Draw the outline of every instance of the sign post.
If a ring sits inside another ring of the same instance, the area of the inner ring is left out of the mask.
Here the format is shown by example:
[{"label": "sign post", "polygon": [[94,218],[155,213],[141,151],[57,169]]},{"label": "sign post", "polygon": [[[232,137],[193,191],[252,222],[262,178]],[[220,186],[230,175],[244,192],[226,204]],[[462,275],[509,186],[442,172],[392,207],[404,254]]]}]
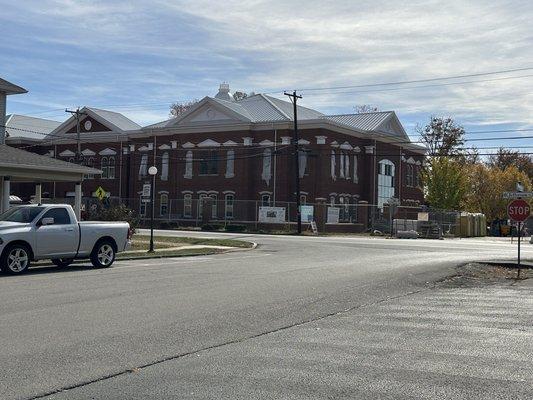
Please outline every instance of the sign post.
[{"label": "sign post", "polygon": [[521,231],[521,223],[527,220],[531,213],[531,209],[529,203],[525,200],[521,199],[517,199],[510,202],[507,207],[507,212],[510,219],[518,223],[518,272],[517,277],[520,278],[521,267],[520,262]]}]

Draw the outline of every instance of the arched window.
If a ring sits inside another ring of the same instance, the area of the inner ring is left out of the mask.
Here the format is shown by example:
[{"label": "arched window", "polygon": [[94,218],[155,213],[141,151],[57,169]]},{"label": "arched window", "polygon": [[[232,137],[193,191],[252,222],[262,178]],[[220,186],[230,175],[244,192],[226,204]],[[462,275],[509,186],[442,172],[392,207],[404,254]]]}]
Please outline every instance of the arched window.
[{"label": "arched window", "polygon": [[386,203],[390,198],[394,197],[395,193],[395,166],[393,162],[387,159],[385,159],[378,162],[378,207],[382,208],[384,203]]},{"label": "arched window", "polygon": [[225,218],[228,219],[233,219],[234,215],[234,194],[226,194],[225,197]]},{"label": "arched window", "polygon": [[[164,152],[162,156],[162,163],[160,179],[163,181],[167,181],[168,180],[169,168],[169,154],[168,152]],[[167,202],[168,200],[168,195],[167,197]]]},{"label": "arched window", "polygon": [[350,179],[350,156],[347,152],[345,155],[345,177],[346,179]]},{"label": "arched window", "polygon": [[183,216],[187,218],[193,217],[192,216],[192,194],[186,194],[184,195],[183,208]]},{"label": "arched window", "polygon": [[330,167],[331,173],[331,178],[334,180],[336,180],[336,157],[335,150],[332,149],[331,152],[331,169]]},{"label": "arched window", "polygon": [[192,179],[193,175],[193,153],[190,149],[186,154],[185,161],[186,159],[184,178],[188,179]]},{"label": "arched window", "polygon": [[[95,167],[94,166],[94,159],[93,157],[89,157],[87,161],[87,166],[91,168]],[[92,174],[87,174],[86,177],[88,179],[94,179],[94,175]]]},{"label": "arched window", "polygon": [[108,160],[108,179],[115,179],[115,157],[111,156],[110,156]]},{"label": "arched window", "polygon": [[160,195],[160,215],[163,216],[167,216],[168,214],[168,194],[164,193]]},{"label": "arched window", "polygon": [[141,158],[139,169],[139,179],[143,179],[147,175],[147,171],[148,167],[147,168],[148,160],[148,154],[143,154]]},{"label": "arched window", "polygon": [[267,186],[269,185],[272,174],[271,169],[271,150],[268,148],[263,151],[263,155],[262,160],[263,160],[262,173],[261,178],[266,182]]},{"label": "arched window", "polygon": [[102,179],[107,179],[108,177],[108,161],[107,157],[102,157],[101,161]]},{"label": "arched window", "polygon": [[228,150],[227,153],[226,166],[226,170],[225,177],[227,178],[231,178],[235,176],[234,169],[234,164],[235,154],[234,150]]},{"label": "arched window", "polygon": [[302,178],[305,176],[307,165],[307,152],[304,150],[299,150],[298,156],[299,168],[299,177]]},{"label": "arched window", "polygon": [[354,183],[358,183],[358,162],[357,155],[354,155],[353,158],[353,181]]}]

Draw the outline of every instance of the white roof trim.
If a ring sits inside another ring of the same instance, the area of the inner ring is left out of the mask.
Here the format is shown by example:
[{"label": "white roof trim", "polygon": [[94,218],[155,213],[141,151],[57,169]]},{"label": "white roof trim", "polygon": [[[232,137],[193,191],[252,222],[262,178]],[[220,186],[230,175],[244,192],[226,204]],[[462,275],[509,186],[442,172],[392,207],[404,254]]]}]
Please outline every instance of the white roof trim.
[{"label": "white roof trim", "polygon": [[352,145],[347,142],[345,142],[339,147],[342,149],[348,150],[352,150],[353,149]]},{"label": "white roof trim", "polygon": [[183,144],[182,147],[185,148],[194,148],[195,146],[194,144],[190,142],[187,142]]},{"label": "white roof trim", "polygon": [[171,149],[171,146],[167,145],[169,144],[164,144],[162,145],[161,145],[157,148],[160,150],[167,150]]},{"label": "white roof trim", "polygon": [[69,150],[64,150],[63,152],[59,153],[59,156],[64,157],[71,157],[75,156],[75,153],[73,151]]},{"label": "white roof trim", "polygon": [[210,139],[206,139],[198,144],[197,147],[220,147],[221,145],[220,143],[214,140]]},{"label": "white roof trim", "polygon": [[80,153],[84,156],[93,156],[97,154],[93,151],[89,149],[85,149]]},{"label": "white roof trim", "polygon": [[231,140],[229,140],[225,142],[221,145],[226,147],[233,146],[237,146],[237,143]]},{"label": "white roof trim", "polygon": [[102,156],[107,156],[116,155],[117,153],[116,151],[110,148],[107,148],[97,153]]},{"label": "white roof trim", "polygon": [[268,140],[264,140],[259,143],[259,145],[264,146],[270,146],[274,145],[274,142],[271,141],[267,139]]},{"label": "white roof trim", "polygon": [[151,151],[149,150],[151,149],[147,146],[141,146],[143,147],[139,147],[138,150],[138,151],[143,152]]}]

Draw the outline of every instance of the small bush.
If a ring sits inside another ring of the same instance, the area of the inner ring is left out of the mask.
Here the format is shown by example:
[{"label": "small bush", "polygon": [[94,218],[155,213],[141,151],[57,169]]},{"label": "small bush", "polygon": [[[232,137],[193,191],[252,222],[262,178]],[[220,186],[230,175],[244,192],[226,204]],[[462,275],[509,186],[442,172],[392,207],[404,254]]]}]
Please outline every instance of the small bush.
[{"label": "small bush", "polygon": [[124,221],[129,223],[132,230],[135,232],[139,225],[139,219],[133,210],[127,207],[123,204],[106,208],[100,204],[96,204],[96,207],[91,207],[87,213],[84,219],[86,220],[99,221]]},{"label": "small bush", "polygon": [[243,232],[246,230],[246,226],[245,225],[233,224],[228,224],[227,226],[226,224],[225,230],[228,232]]},{"label": "small bush", "polygon": [[205,224],[201,226],[201,230],[204,231],[218,231],[222,229],[222,226],[218,224]]}]

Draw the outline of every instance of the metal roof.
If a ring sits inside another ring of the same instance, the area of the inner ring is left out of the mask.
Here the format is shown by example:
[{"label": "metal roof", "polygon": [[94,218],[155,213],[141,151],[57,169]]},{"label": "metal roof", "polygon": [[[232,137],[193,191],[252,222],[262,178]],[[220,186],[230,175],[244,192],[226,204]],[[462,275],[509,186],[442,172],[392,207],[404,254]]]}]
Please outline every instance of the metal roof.
[{"label": "metal roof", "polygon": [[6,131],[6,139],[13,138],[25,138],[37,140],[41,140],[61,124],[60,122],[51,120],[15,114],[11,114],[6,117],[5,129]]},{"label": "metal roof", "polygon": [[121,130],[125,131],[130,130],[136,130],[141,128],[141,126],[133,121],[122,114],[117,112],[90,107],[84,107],[84,109],[92,111],[95,114],[99,116],[106,121],[112,124]]},{"label": "metal roof", "polygon": [[5,80],[1,78],[0,79],[0,92],[6,93],[7,95],[20,94],[27,93],[27,90],[23,88]]},{"label": "metal roof", "polygon": [[394,114],[392,111],[386,111],[384,112],[362,113],[355,114],[333,115],[324,116],[325,119],[360,130],[369,131],[376,130]]},{"label": "metal roof", "polygon": [[51,157],[40,155],[3,144],[0,147],[0,176],[2,167],[11,168],[37,168],[42,171],[50,170],[51,171],[61,171],[86,174],[101,174],[100,170],[62,161]]}]

